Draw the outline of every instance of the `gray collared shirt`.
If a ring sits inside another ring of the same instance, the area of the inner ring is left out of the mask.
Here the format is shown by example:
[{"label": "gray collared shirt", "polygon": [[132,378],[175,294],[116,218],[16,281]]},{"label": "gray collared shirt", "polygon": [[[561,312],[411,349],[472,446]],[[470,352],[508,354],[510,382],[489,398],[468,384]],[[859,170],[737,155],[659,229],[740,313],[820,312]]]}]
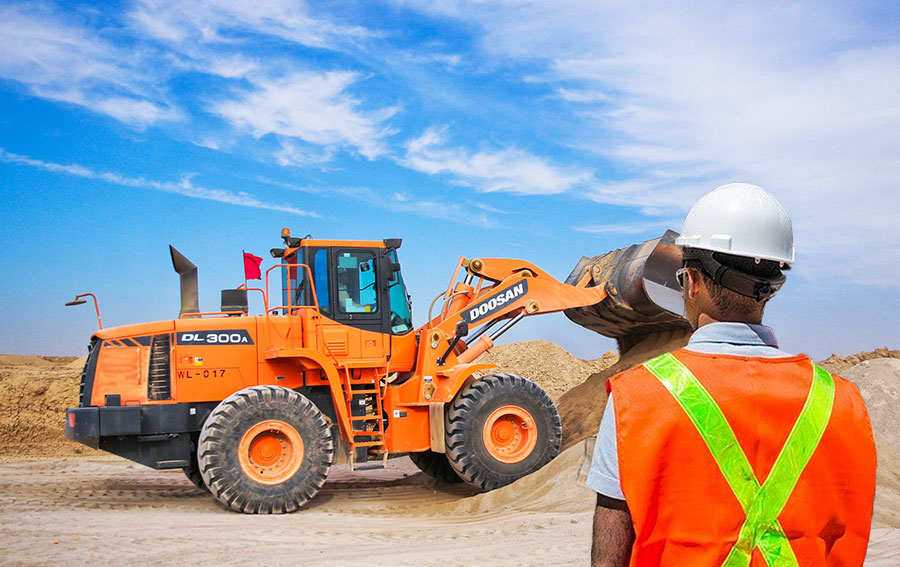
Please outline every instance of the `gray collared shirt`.
[{"label": "gray collared shirt", "polygon": [[[693,333],[686,348],[696,352],[754,357],[786,357],[791,355],[779,349],[775,336],[770,328],[762,325],[728,322],[726,323],[711,323],[700,328]],[[613,395],[610,394],[599,429],[591,466],[586,483],[588,487],[608,497],[621,500],[625,499],[620,485]]]}]

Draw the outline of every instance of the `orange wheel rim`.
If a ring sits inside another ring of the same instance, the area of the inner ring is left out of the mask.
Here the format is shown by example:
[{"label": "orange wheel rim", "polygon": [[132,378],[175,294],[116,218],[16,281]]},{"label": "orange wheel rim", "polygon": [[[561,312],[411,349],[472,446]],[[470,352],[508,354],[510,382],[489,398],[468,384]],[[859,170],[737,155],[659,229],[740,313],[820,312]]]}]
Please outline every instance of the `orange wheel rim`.
[{"label": "orange wheel rim", "polygon": [[518,406],[504,406],[493,411],[487,419],[483,431],[483,439],[487,452],[495,459],[504,463],[516,463],[520,462],[529,456],[536,446],[538,432],[533,418],[529,412]]},{"label": "orange wheel rim", "polygon": [[294,427],[280,420],[269,420],[254,425],[244,434],[240,442],[238,452],[240,465],[244,473],[253,480],[261,484],[270,485],[280,484],[294,476],[302,464],[304,452],[304,447],[302,439]]}]

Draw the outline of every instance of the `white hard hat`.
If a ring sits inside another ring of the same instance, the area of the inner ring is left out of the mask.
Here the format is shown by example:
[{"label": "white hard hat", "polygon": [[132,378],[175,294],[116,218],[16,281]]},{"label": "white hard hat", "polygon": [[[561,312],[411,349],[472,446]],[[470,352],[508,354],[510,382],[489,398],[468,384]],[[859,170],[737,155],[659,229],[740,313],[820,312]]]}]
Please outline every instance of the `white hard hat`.
[{"label": "white hard hat", "polygon": [[793,235],[791,221],[786,211],[773,196],[758,186],[742,183],[732,183],[717,188],[700,199],[688,213],[681,234],[675,241],[678,246],[696,248],[740,256],[782,262],[788,264],[794,263]]}]

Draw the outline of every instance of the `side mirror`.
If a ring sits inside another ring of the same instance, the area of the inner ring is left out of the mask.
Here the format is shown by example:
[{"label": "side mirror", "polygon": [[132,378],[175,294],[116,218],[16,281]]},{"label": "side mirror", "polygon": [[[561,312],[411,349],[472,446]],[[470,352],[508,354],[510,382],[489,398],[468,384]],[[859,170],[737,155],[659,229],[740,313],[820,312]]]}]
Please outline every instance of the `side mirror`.
[{"label": "side mirror", "polygon": [[388,283],[395,281],[395,274],[397,270],[393,268],[396,266],[399,270],[399,265],[394,263],[389,256],[386,255],[382,257],[381,268],[385,276],[385,281],[390,282]]},{"label": "side mirror", "polygon": [[455,335],[458,337],[463,337],[467,336],[469,331],[468,324],[465,320],[462,320],[457,323],[455,330]]}]

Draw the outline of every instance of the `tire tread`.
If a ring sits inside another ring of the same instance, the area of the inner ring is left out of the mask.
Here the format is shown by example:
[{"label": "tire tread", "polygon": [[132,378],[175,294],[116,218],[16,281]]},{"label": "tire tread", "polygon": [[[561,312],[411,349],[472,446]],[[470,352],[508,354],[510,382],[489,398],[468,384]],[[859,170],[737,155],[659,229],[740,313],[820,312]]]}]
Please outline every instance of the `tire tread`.
[{"label": "tire tread", "polygon": [[[540,386],[520,376],[512,374],[499,373],[483,377],[464,387],[450,405],[445,419],[446,441],[446,454],[448,462],[462,480],[486,491],[505,485],[540,468],[555,457],[559,451],[562,435],[560,418],[552,400]],[[535,451],[541,451],[541,456],[517,473],[503,473],[491,468],[492,463],[483,457],[479,458],[474,436],[482,434],[474,422],[476,413],[483,405],[488,404],[495,398],[502,399],[506,395],[520,395],[531,401],[539,415],[532,415],[537,420],[544,419],[545,435],[543,439],[539,439]]]},{"label": "tire tread", "polygon": [[[208,417],[199,437],[198,457],[199,471],[211,494],[226,506],[234,510],[250,514],[290,513],[307,503],[318,491],[324,483],[333,461],[334,444],[329,426],[321,412],[313,403],[300,393],[277,386],[264,385],[251,387],[237,392],[219,404]],[[243,414],[268,407],[288,413],[291,418],[312,426],[312,439],[304,438],[304,460],[310,455],[315,455],[316,460],[301,479],[285,481],[296,485],[291,489],[283,483],[276,489],[257,484],[244,476],[237,462],[228,462],[225,456],[231,446],[239,443],[240,437],[237,424]]]}]

